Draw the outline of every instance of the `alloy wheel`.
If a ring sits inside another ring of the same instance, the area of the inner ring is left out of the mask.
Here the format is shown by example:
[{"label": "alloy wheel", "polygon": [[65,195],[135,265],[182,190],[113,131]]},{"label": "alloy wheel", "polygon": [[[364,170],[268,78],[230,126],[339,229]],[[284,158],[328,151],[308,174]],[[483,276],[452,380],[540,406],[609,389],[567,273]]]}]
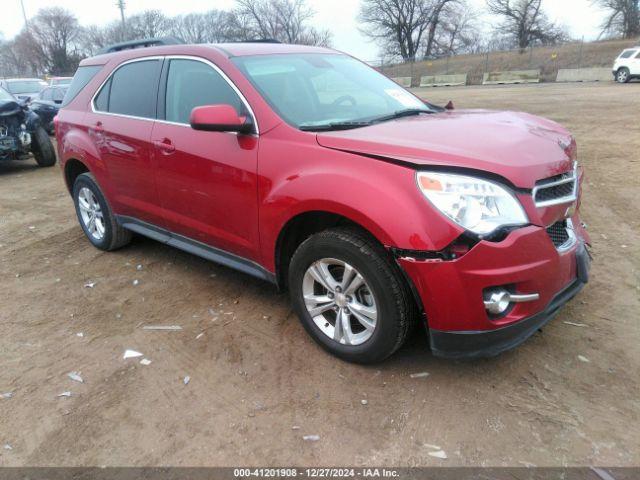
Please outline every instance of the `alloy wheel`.
[{"label": "alloy wheel", "polygon": [[355,268],[344,261],[332,258],[324,258],[313,263],[306,271],[303,278],[302,291],[306,308],[317,327],[327,336],[340,344],[353,346],[362,344],[371,338],[378,322],[378,311],[374,295],[365,278]]},{"label": "alloy wheel", "polygon": [[105,234],[105,226],[104,215],[97,199],[92,191],[88,187],[83,187],[79,190],[78,197],[78,205],[83,223],[86,229],[93,238],[99,241],[103,239]]}]

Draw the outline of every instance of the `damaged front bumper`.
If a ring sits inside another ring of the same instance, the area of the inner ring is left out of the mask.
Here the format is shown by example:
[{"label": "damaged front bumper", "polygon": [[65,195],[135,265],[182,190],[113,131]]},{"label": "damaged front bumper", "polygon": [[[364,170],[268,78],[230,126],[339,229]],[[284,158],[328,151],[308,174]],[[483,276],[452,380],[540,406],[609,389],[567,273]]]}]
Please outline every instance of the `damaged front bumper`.
[{"label": "damaged front bumper", "polygon": [[27,132],[20,132],[19,136],[0,136],[0,159],[20,159],[28,155],[32,140],[31,135]]},{"label": "damaged front bumper", "polygon": [[[450,260],[434,259],[419,260],[409,257],[398,258],[398,262],[408,276],[425,312],[430,334],[431,349],[436,356],[451,358],[472,358],[493,356],[519,345],[550,320],[566,302],[578,293],[587,281],[590,260],[585,245],[589,239],[577,216],[573,218],[575,241],[570,248],[556,249],[544,228],[530,226],[513,231],[501,242],[481,241],[462,256]],[[494,315],[487,310],[486,302],[488,293],[497,288],[505,289],[516,295],[531,296],[531,301],[515,302],[501,315]]]}]

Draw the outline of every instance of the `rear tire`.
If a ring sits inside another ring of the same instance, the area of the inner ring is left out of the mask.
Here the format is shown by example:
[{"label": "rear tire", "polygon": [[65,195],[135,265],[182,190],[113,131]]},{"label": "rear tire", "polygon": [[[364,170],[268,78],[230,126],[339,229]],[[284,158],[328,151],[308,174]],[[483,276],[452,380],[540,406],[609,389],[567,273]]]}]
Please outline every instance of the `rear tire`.
[{"label": "rear tire", "polygon": [[618,70],[616,74],[616,80],[617,82],[622,84],[627,83],[630,81],[630,72],[628,68],[624,67]]},{"label": "rear tire", "polygon": [[[383,247],[370,237],[356,229],[346,228],[336,228],[313,235],[301,244],[292,257],[289,270],[289,286],[292,304],[304,327],[314,340],[327,351],[346,361],[366,364],[379,362],[390,356],[402,346],[417,317],[416,306],[399,269],[389,257]],[[319,272],[333,272],[323,278],[324,282],[317,280]],[[344,287],[354,285],[356,281],[361,285],[355,290]],[[348,270],[353,281],[343,279]]]},{"label": "rear tire", "polygon": [[118,224],[108,203],[94,177],[91,173],[83,173],[76,178],[73,189],[73,198],[79,223],[88,239],[96,248],[107,251],[113,251],[126,245],[131,242],[132,233]]},{"label": "rear tire", "polygon": [[55,151],[49,136],[43,127],[40,126],[36,128],[33,134],[32,143],[32,150],[37,164],[41,167],[50,167],[56,164],[56,156]]}]

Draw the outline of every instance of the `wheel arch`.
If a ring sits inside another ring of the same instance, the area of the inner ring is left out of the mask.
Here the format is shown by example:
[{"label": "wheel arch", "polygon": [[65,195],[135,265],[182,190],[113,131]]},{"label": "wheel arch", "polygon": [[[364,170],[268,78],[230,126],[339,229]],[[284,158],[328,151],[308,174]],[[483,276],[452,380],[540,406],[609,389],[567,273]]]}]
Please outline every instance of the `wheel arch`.
[{"label": "wheel arch", "polygon": [[70,158],[65,162],[64,167],[64,176],[68,191],[71,193],[73,192],[73,186],[77,177],[84,173],[90,173],[91,171],[87,165],[82,161],[75,158]]}]

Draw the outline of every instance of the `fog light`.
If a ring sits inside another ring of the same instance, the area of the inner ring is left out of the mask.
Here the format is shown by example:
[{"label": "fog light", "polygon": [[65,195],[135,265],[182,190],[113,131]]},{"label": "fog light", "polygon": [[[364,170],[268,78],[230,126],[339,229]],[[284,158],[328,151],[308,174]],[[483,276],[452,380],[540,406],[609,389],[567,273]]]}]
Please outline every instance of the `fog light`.
[{"label": "fog light", "polygon": [[485,294],[484,304],[486,311],[493,315],[500,315],[507,311],[512,303],[535,301],[539,299],[539,293],[527,294],[513,294],[502,288],[490,290]]}]

